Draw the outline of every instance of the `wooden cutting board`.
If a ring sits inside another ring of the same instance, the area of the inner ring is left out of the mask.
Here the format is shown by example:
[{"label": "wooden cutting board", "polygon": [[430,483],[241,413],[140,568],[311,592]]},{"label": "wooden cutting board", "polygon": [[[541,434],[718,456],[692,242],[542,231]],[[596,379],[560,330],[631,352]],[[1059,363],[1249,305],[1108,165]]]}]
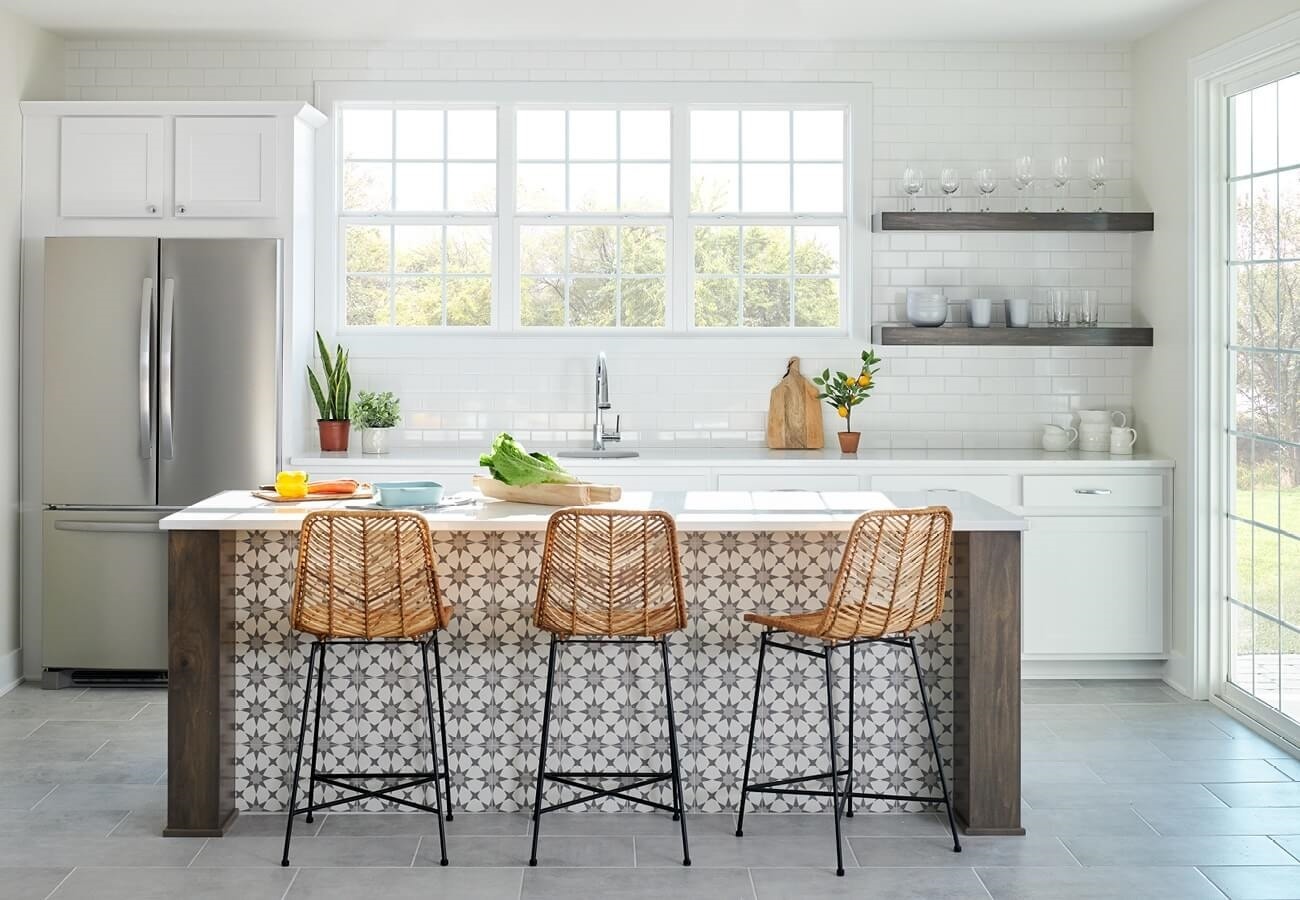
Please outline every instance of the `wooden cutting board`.
[{"label": "wooden cutting board", "polygon": [[486,497],[502,500],[553,506],[584,506],[593,503],[616,501],[621,498],[621,488],[617,486],[584,483],[570,484],[541,484],[517,487],[508,485],[487,476],[474,476],[473,485]]},{"label": "wooden cutting board", "polygon": [[771,392],[767,422],[767,446],[773,449],[820,449],[824,446],[822,414],[817,388],[800,373],[798,357],[791,357],[788,362],[786,373]]}]

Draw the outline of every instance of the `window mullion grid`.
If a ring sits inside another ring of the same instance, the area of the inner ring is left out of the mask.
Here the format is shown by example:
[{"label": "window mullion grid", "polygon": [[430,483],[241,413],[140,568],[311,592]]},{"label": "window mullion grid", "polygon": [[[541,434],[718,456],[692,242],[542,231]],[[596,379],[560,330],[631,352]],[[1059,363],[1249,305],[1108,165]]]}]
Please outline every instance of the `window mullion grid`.
[{"label": "window mullion grid", "polygon": [[441,324],[445,327],[448,323],[448,273],[449,275],[447,242],[448,236],[448,225],[441,225],[439,229],[441,240],[441,270],[440,274],[441,300]]},{"label": "window mullion grid", "polygon": [[688,104],[679,102],[670,105],[670,183],[669,226],[665,277],[668,291],[665,306],[665,324],[669,331],[686,332],[694,327],[694,289],[696,276],[694,261],[694,233],[690,218],[691,180],[690,128],[689,123],[690,109]]},{"label": "window mullion grid", "polygon": [[503,103],[498,108],[497,155],[496,181],[497,185],[497,218],[493,234],[493,253],[490,267],[493,286],[493,307],[491,321],[500,331],[513,332],[521,326],[522,314],[519,250],[522,235],[515,220],[518,158],[517,147],[517,106],[513,103]]},{"label": "window mullion grid", "polygon": [[388,326],[396,326],[396,267],[395,258],[396,254],[395,237],[395,225],[386,225],[388,244],[388,271],[387,275],[388,289]]},{"label": "window mullion grid", "polygon": [[[795,244],[794,225],[790,225],[788,229],[789,247],[789,277],[788,282],[789,298],[788,327],[795,327],[795,304],[796,300],[795,285]],[[789,172],[789,204],[792,216],[794,213],[794,154],[793,150],[794,134],[793,109],[787,112]]]},{"label": "window mullion grid", "polygon": [[[623,224],[614,224],[615,248],[615,267],[614,271],[615,289],[615,328],[622,326],[622,262],[621,257]],[[615,109],[615,200],[615,207],[619,214],[623,215],[622,192],[622,159],[621,136],[621,109]]]}]

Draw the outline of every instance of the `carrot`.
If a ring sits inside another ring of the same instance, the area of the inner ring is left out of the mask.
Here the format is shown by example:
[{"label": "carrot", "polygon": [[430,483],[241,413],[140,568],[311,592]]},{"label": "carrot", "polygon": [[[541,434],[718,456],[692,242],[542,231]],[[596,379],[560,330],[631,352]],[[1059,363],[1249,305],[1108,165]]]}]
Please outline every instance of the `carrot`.
[{"label": "carrot", "polygon": [[328,481],[312,482],[308,484],[308,492],[312,494],[338,494],[345,495],[354,493],[358,487],[358,482],[350,479],[337,479]]}]

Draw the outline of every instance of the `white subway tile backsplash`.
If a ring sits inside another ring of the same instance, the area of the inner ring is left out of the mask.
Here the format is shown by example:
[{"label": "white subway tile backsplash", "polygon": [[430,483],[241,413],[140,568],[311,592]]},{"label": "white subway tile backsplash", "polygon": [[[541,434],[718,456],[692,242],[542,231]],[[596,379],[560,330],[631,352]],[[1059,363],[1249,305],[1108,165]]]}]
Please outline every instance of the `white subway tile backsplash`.
[{"label": "white subway tile backsplash", "polygon": [[[871,162],[874,212],[908,208],[897,183],[905,165],[921,164],[929,181],[916,207],[943,210],[935,182],[942,167],[957,166],[964,180],[951,205],[961,211],[983,207],[970,178],[979,165],[994,165],[1001,180],[989,203],[994,210],[1018,210],[1023,202],[1009,181],[1010,159],[1025,152],[1039,160],[1041,179],[1026,193],[1033,209],[1091,210],[1096,201],[1081,177],[1064,196],[1045,179],[1048,159],[1065,149],[1081,170],[1088,155],[1104,151],[1114,171],[1102,198],[1108,209],[1130,207],[1131,58],[1127,45],[929,43],[912,45],[806,41],[442,42],[173,40],[169,41],[69,41],[65,48],[68,99],[312,99],[317,82],[353,80],[545,80],[858,81],[871,83],[873,107]],[[1093,405],[1131,407],[1132,356],[1141,350],[1096,348],[885,347],[878,389],[854,417],[866,448],[1019,448],[1035,446],[1040,425]],[[1132,237],[1124,234],[1028,234],[876,233],[871,236],[871,273],[859,273],[857,308],[869,308],[873,321],[903,321],[906,287],[938,287],[953,301],[952,318],[966,320],[965,299],[1030,296],[1040,322],[1047,289],[1062,287],[1098,289],[1104,322],[1130,322]],[[541,344],[535,352],[494,355],[454,353],[425,358],[352,356],[357,387],[398,392],[406,415],[399,441],[410,445],[486,441],[497,429],[513,429],[527,440],[544,444],[584,441],[592,422],[589,354],[557,357]],[[612,398],[630,443],[761,444],[769,391],[783,370],[785,354],[745,346],[699,354],[686,339],[638,352],[611,354]],[[852,354],[803,359],[804,373],[853,366]],[[826,410],[827,437],[842,424]],[[994,320],[1002,320],[1001,302],[994,302]]]}]

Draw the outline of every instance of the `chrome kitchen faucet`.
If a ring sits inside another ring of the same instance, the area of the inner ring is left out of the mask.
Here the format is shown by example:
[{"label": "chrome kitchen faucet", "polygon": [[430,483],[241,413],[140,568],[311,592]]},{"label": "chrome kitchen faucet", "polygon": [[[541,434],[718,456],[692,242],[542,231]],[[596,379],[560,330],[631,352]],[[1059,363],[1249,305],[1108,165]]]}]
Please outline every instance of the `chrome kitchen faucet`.
[{"label": "chrome kitchen faucet", "polygon": [[605,441],[621,442],[621,416],[616,416],[615,430],[611,433],[604,431],[604,411],[611,408],[609,397],[609,376],[606,355],[602,350],[598,355],[596,368],[595,417],[593,428],[592,451],[605,451]]}]

